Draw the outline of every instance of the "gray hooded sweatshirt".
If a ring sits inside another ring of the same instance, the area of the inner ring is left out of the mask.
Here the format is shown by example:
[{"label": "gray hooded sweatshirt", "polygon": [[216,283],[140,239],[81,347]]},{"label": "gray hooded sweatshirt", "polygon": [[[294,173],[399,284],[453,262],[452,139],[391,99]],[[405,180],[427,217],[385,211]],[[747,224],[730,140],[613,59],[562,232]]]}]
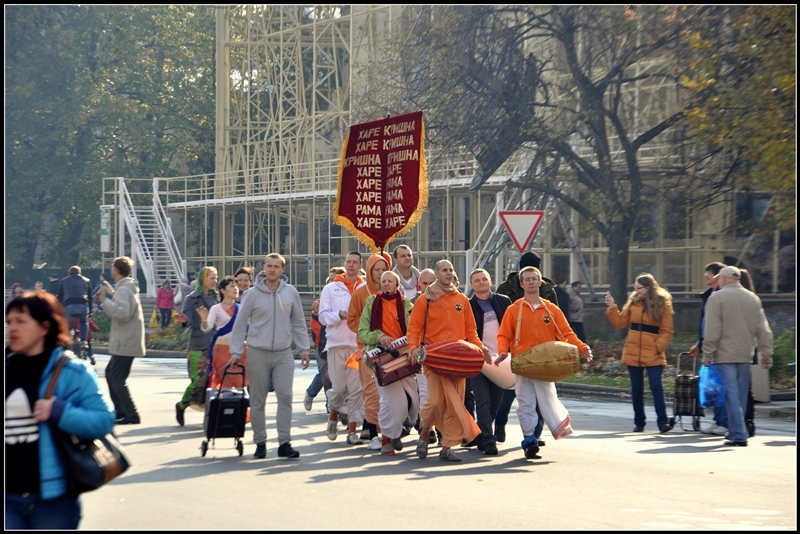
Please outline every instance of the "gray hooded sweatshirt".
[{"label": "gray hooded sweatshirt", "polygon": [[301,355],[308,355],[310,344],[308,330],[300,296],[296,288],[288,283],[288,279],[282,274],[277,290],[273,291],[266,286],[266,274],[260,272],[256,277],[254,286],[244,294],[233,329],[230,350],[233,358],[240,358],[244,350],[244,340],[250,346],[260,350],[281,351],[291,348],[292,340]]}]

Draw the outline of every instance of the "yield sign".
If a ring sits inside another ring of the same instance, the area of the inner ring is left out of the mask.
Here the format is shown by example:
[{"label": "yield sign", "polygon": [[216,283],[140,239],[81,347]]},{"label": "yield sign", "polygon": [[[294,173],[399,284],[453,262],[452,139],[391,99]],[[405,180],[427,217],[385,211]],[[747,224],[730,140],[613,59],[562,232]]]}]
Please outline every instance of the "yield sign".
[{"label": "yield sign", "polygon": [[499,211],[498,213],[520,253],[524,253],[531,241],[543,219],[545,211],[531,210],[521,211]]}]

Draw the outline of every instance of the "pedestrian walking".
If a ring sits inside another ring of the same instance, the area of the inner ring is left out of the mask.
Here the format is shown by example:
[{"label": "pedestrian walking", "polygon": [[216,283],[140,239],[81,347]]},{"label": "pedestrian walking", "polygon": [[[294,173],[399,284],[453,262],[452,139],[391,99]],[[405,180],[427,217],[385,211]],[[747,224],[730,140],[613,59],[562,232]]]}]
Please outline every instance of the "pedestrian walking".
[{"label": "pedestrian walking", "polygon": [[254,287],[247,291],[242,301],[238,317],[233,328],[230,351],[232,361],[243,356],[246,341],[247,349],[251,420],[256,447],[254,458],[266,458],[266,428],[265,407],[271,383],[277,398],[276,423],[279,443],[278,456],[292,459],[300,457],[300,453],[291,446],[291,428],[294,367],[293,342],[300,354],[302,368],[306,369],[309,364],[309,342],[307,328],[300,295],[284,275],[286,259],[278,253],[270,253],[265,258],[263,271],[257,275]]},{"label": "pedestrian walking", "polygon": [[663,370],[666,365],[666,351],[672,341],[674,333],[672,304],[669,292],[662,288],[651,274],[643,273],[636,278],[633,291],[620,312],[609,292],[605,296],[606,314],[613,326],[618,329],[630,327],[623,350],[622,363],[628,367],[631,384],[631,395],[634,412],[634,425],[633,432],[644,432],[646,417],[644,405],[644,375],[646,371],[657,417],[657,426],[661,433],[668,433],[672,428],[668,422],[665,398],[662,383]]},{"label": "pedestrian walking", "polygon": [[728,439],[724,442],[725,446],[747,446],[748,432],[745,422],[745,415],[751,376],[750,366],[754,355],[754,348],[757,344],[763,368],[768,369],[772,367],[773,336],[760,300],[755,294],[742,286],[740,269],[727,265],[717,274],[719,290],[711,294],[706,305],[706,320],[703,339],[703,365],[714,364],[726,388],[725,403],[729,427]]},{"label": "pedestrian walking", "polygon": [[138,284],[131,276],[134,263],[130,257],[121,256],[112,261],[111,276],[115,283],[114,289],[107,282],[97,296],[111,322],[109,341],[109,350],[111,358],[105,370],[110,395],[117,415],[116,424],[140,424],[140,417],[127,386],[127,381],[134,358],[144,356],[146,352],[145,345],[145,324],[140,300]]}]

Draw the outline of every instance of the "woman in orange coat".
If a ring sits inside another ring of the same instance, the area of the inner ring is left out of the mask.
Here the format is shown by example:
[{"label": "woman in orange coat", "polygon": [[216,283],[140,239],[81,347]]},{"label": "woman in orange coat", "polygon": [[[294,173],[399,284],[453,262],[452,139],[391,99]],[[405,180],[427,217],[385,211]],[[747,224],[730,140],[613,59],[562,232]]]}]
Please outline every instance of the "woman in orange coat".
[{"label": "woman in orange coat", "polygon": [[662,377],[663,369],[666,364],[666,351],[672,341],[674,333],[673,320],[673,311],[670,293],[660,286],[651,274],[643,273],[635,279],[634,290],[620,312],[611,295],[606,293],[605,302],[607,307],[606,314],[613,326],[619,329],[630,326],[623,351],[622,363],[628,366],[634,412],[634,432],[643,432],[646,421],[644,405],[644,371],[646,370],[657,416],[657,424],[661,433],[666,433],[672,428],[668,423],[665,398],[662,386]]}]

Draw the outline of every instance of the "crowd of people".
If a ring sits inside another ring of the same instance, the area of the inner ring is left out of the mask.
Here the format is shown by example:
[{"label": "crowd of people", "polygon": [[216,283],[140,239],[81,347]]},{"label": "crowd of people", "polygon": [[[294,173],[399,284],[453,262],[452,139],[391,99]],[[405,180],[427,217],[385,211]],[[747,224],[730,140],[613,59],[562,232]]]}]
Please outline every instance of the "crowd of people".
[{"label": "crowd of people", "polygon": [[[304,409],[310,410],[317,395],[324,390],[327,419],[325,435],[335,442],[342,422],[346,427],[346,446],[362,446],[390,457],[403,448],[402,438],[417,430],[416,457],[426,459],[430,445],[440,444],[439,460],[459,463],[458,448],[475,446],[489,456],[498,455],[497,444],[505,441],[509,410],[515,401],[523,439],[519,446],[525,459],[540,459],[544,424],[556,441],[573,433],[570,417],[550,381],[496,372],[507,362],[555,340],[572,345],[587,362],[593,358],[583,330],[584,301],[580,282],[552,281],[542,275],[539,256],[531,251],[521,256],[518,268],[494,291],[490,272],[477,268],[468,275],[473,297],[462,294],[452,262],[440,259],[432,269],[417,269],[409,246],[400,244],[391,254],[368,254],[365,264],[359,251],[348,252],[342,266],[333,268],[307,322],[299,293],[285,275],[286,259],[278,253],[267,254],[260,272],[245,267],[221,279],[214,266],[200,268],[193,289],[184,278],[174,289],[166,282],[156,306],[173,320],[191,331],[187,357],[188,385],[174,408],[178,425],[186,425],[186,408],[205,409],[206,388],[242,386],[225,381],[226,370],[233,362],[245,367],[256,459],[267,457],[266,404],[268,393],[276,393],[277,457],[297,459],[301,453],[290,444],[296,351],[305,370],[313,347],[318,369],[304,396]],[[7,528],[76,528],[80,517],[80,499],[65,492],[63,468],[54,452],[49,425],[90,436],[106,434],[114,424],[141,424],[140,416],[126,383],[134,358],[145,355],[145,329],[138,284],[132,277],[133,261],[121,255],[112,262],[111,283],[103,279],[93,288],[76,265],[46,290],[25,291],[16,286],[7,302],[6,429],[11,417],[32,423],[23,430],[39,438],[7,440],[6,498]],[[708,289],[703,295],[699,340],[689,352],[717,368],[726,387],[725,401],[701,431],[728,438],[724,445],[742,447],[755,433],[749,365],[772,366],[772,333],[746,270],[714,262],[704,268]],[[674,333],[671,295],[648,272],[636,276],[632,292],[620,310],[610,294],[605,295],[606,314],[613,327],[628,330],[621,358],[630,375],[634,433],[645,430],[644,379],[647,375],[659,433],[671,431],[662,383],[667,351]],[[53,367],[70,343],[68,320],[76,320],[83,328],[94,304],[112,319],[106,372],[109,400],[102,392],[93,366],[74,360],[68,364],[71,386],[53,400],[40,397]],[[433,364],[434,347],[456,341],[467,345],[485,367],[479,375],[466,376],[447,374]],[[409,372],[390,382],[379,381],[374,351],[405,356]]]}]

